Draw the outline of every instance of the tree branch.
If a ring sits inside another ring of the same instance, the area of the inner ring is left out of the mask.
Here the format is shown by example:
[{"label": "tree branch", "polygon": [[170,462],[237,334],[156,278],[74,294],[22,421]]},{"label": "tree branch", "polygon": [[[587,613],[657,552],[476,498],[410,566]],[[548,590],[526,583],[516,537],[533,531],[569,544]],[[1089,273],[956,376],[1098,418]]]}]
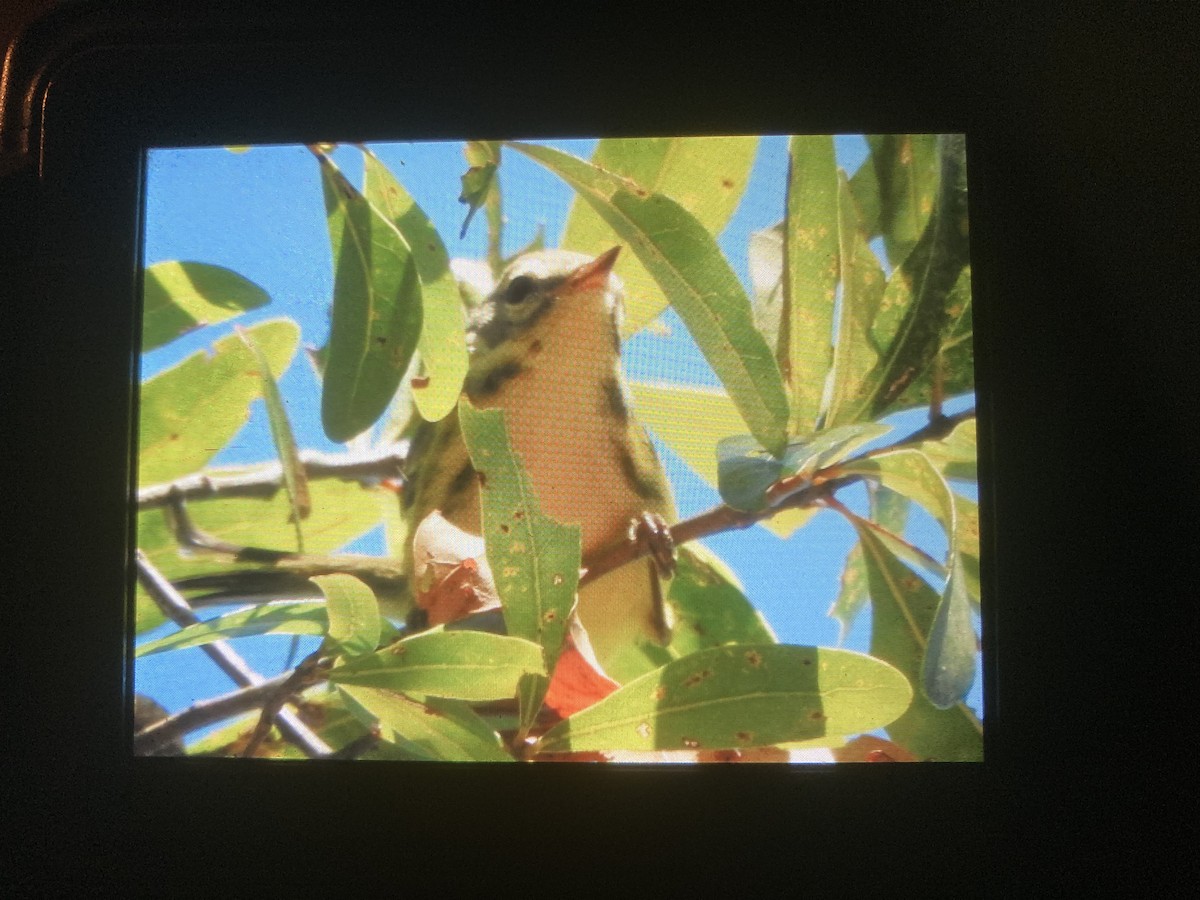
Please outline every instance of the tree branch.
[{"label": "tree branch", "polygon": [[[741,511],[723,504],[675,525],[669,529],[676,545],[730,530],[747,528],[786,509],[806,508],[822,504],[838,490],[863,480],[864,476],[856,475],[821,479],[821,473],[800,477],[789,491],[788,479],[781,479],[774,487],[784,486],[784,490],[767,493],[775,502],[761,510],[751,512]],[[613,570],[647,555],[649,550],[632,541],[624,540],[602,549],[583,562],[586,570],[579,580],[582,586]],[[885,447],[863,453],[846,462],[853,462],[913,444],[943,438],[962,422],[975,417],[975,410],[971,409],[954,415],[937,417],[921,428]],[[836,473],[838,465],[830,469]]]},{"label": "tree branch", "polygon": [[259,707],[270,694],[285,683],[290,673],[285,673],[277,677],[263,682],[256,686],[242,688],[214,698],[198,701],[191,706],[138,732],[134,738],[134,755],[148,755],[168,743],[198,729]]},{"label": "tree branch", "polygon": [[[168,506],[173,499],[194,500],[240,497],[270,498],[284,486],[282,465],[277,461],[260,465],[240,474],[194,473],[165,484],[153,485],[139,489],[137,502],[139,510]],[[371,482],[381,479],[402,477],[402,468],[408,448],[403,444],[370,453],[331,454],[302,450],[299,457],[309,479],[335,478],[345,481]]]},{"label": "tree branch", "polygon": [[[167,617],[182,627],[198,623],[199,619],[183,597],[151,563],[139,548],[136,555],[138,581]],[[265,680],[250,668],[241,657],[224,641],[216,641],[200,648],[240,687],[260,687]],[[332,750],[290,710],[282,710],[279,715],[279,727],[284,736],[311,757],[326,757]]]}]

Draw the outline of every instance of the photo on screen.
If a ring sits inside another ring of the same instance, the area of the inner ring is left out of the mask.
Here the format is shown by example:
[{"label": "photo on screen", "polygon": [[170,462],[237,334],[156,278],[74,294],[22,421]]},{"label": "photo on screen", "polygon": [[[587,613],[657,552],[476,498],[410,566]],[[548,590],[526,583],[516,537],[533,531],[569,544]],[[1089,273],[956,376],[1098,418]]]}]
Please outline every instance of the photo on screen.
[{"label": "photo on screen", "polygon": [[470,762],[718,763],[967,762],[983,760],[980,554],[967,159],[963,134],[873,134],[502,140],[151,149],[146,155],[136,473],[136,592],[130,617],[135,755]]}]

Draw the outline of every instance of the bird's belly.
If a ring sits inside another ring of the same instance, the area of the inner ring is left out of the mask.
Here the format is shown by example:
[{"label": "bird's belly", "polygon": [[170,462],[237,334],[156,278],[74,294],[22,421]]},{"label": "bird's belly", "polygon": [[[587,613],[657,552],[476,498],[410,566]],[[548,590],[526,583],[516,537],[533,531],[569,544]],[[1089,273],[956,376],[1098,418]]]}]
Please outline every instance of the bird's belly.
[{"label": "bird's belly", "polygon": [[618,426],[601,415],[604,399],[598,391],[581,390],[578,385],[548,385],[540,378],[516,379],[502,400],[512,444],[532,484],[542,512],[560,522],[580,525],[582,532],[582,549],[584,555],[614,540],[625,531],[631,519],[642,512],[644,504],[629,484],[621,465]]}]

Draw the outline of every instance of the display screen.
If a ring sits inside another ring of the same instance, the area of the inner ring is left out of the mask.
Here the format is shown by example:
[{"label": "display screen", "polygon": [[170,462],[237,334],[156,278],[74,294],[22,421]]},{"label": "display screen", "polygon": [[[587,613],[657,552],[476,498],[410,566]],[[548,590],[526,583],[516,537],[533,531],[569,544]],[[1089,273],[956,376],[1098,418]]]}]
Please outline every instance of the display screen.
[{"label": "display screen", "polygon": [[146,156],[137,456],[137,586],[133,615],[134,754],[464,762],[791,763],[975,761],[983,760],[980,555],[966,142],[962,135],[892,134],[505,140],[150,149]]}]

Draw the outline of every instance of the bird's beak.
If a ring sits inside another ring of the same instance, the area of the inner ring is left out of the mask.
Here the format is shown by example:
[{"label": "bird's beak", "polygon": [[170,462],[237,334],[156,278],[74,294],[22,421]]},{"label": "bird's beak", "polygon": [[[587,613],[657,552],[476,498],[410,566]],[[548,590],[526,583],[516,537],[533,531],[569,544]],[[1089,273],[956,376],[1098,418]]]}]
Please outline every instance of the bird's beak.
[{"label": "bird's beak", "polygon": [[568,275],[560,290],[561,294],[573,294],[597,289],[603,287],[607,282],[620,251],[620,246],[615,246],[593,260],[582,265]]}]

